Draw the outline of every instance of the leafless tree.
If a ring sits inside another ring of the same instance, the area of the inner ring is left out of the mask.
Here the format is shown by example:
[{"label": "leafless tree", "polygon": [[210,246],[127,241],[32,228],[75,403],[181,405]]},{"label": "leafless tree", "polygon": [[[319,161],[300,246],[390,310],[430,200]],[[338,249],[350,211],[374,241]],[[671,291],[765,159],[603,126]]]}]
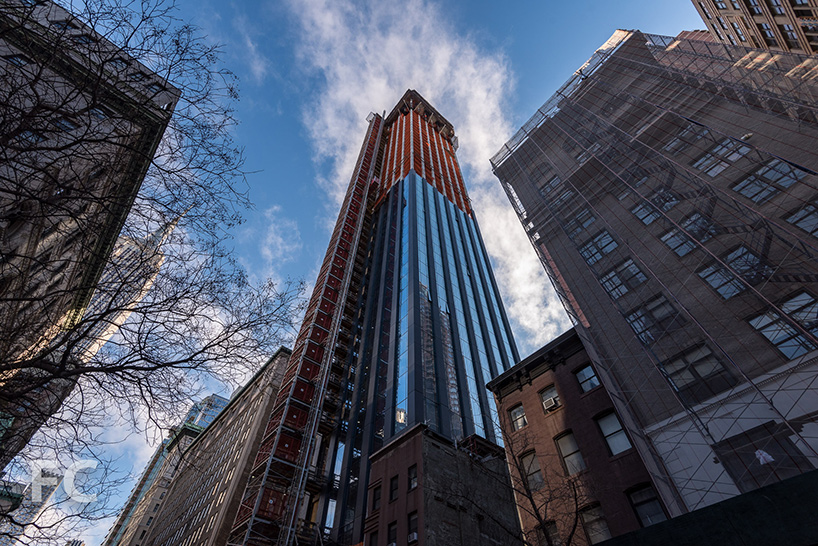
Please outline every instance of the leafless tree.
[{"label": "leafless tree", "polygon": [[[138,431],[170,427],[188,403],[214,380],[237,384],[281,344],[289,341],[303,302],[301,281],[253,283],[229,252],[229,234],[249,205],[241,151],[232,140],[233,102],[237,97],[236,78],[219,64],[219,48],[197,29],[179,19],[173,0],[83,0],[60,7],[45,1],[0,0],[0,289],[0,461],[10,475],[23,471],[31,458],[59,458],[66,465],[79,458],[99,459],[98,493],[115,478],[99,447],[106,442],[105,425],[124,423]],[[81,520],[109,516],[111,508],[101,501],[61,512],[68,519]],[[28,445],[9,466],[5,465],[24,445]]]}]

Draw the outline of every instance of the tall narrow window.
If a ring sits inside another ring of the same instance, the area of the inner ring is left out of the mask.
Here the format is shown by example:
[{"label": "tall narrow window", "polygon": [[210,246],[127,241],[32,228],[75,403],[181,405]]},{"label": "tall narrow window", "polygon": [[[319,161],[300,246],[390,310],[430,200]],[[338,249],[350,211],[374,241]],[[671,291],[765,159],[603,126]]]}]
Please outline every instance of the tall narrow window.
[{"label": "tall narrow window", "polygon": [[407,520],[408,530],[408,534],[407,541],[410,545],[418,541],[418,515],[416,511],[412,511],[414,512],[409,513]]},{"label": "tall narrow window", "polygon": [[539,490],[544,484],[540,466],[535,452],[531,452],[522,456],[520,460],[523,475],[525,482],[530,490]]},{"label": "tall narrow window", "polygon": [[392,522],[388,524],[387,533],[387,541],[389,545],[397,545],[397,522]]},{"label": "tall narrow window", "polygon": [[398,495],[399,479],[397,475],[390,478],[390,483],[389,500],[392,501],[396,500]]},{"label": "tall narrow window", "polygon": [[540,395],[542,402],[544,411],[547,413],[556,409],[560,406],[560,400],[555,385],[550,385],[541,391]]},{"label": "tall narrow window", "polygon": [[515,431],[519,430],[527,425],[527,422],[524,409],[522,405],[518,405],[510,410],[509,413],[511,420],[512,425],[512,429]]},{"label": "tall narrow window", "polygon": [[408,489],[411,490],[415,489],[417,487],[418,483],[417,465],[411,465],[408,470]]},{"label": "tall narrow window", "polygon": [[630,442],[618,418],[615,413],[611,412],[597,419],[596,420],[610,451],[611,455],[616,455],[628,450],[632,447]]},{"label": "tall narrow window", "polygon": [[585,462],[581,454],[573,433],[569,432],[557,438],[556,443],[563,461],[564,467],[568,475],[574,474],[586,468]]},{"label": "tall narrow window", "polygon": [[381,485],[375,487],[372,491],[372,500],[371,507],[372,511],[379,510],[381,505]]}]

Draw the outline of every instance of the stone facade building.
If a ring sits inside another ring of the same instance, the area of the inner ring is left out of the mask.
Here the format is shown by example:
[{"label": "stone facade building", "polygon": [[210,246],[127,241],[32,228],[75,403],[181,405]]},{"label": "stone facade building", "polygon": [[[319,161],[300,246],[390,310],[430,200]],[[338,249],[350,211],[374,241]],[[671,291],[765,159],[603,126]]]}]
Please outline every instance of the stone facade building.
[{"label": "stone facade building", "polygon": [[182,455],[161,507],[148,533],[139,541],[131,544],[142,546],[220,546],[226,544],[252,463],[255,459],[266,422],[265,418],[279,388],[290,351],[282,347],[243,387],[232,396],[228,404],[202,434],[186,448]]}]

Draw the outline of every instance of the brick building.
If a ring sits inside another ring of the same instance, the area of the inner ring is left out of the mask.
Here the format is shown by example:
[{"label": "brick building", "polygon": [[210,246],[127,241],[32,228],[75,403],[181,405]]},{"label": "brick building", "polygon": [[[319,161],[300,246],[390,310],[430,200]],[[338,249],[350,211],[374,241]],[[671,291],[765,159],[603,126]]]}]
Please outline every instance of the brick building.
[{"label": "brick building", "polygon": [[519,528],[503,449],[476,435],[455,443],[422,424],[417,424],[370,457],[370,478],[365,526],[365,546],[381,546],[385,545],[436,546],[509,545],[521,544]]},{"label": "brick building", "polygon": [[570,329],[488,384],[497,399],[519,515],[526,539],[529,543],[546,545],[543,528],[554,544],[592,544],[666,519],[665,509],[652,486],[650,476],[622,426],[609,395],[597,377],[596,371],[575,330]]}]

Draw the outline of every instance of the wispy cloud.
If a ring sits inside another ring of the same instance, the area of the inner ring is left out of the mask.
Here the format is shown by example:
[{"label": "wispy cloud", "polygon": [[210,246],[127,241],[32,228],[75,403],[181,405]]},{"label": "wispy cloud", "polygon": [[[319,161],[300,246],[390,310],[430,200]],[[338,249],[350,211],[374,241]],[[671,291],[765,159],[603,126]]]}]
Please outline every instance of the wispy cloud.
[{"label": "wispy cloud", "polygon": [[276,205],[267,209],[264,213],[266,224],[262,238],[259,244],[259,251],[264,260],[266,276],[273,277],[277,265],[294,259],[302,248],[302,243],[299,228],[295,221],[284,216],[280,206]]},{"label": "wispy cloud", "polygon": [[374,0],[290,0],[290,9],[300,26],[296,46],[300,64],[324,82],[309,100],[304,119],[320,162],[329,161],[332,170],[320,181],[337,205],[341,200],[358,153],[368,111],[390,109],[407,88],[415,88],[455,125],[461,144],[458,155],[467,177],[467,182],[501,289],[523,355],[536,348],[569,325],[529,242],[490,169],[489,159],[512,133],[506,100],[514,89],[514,77],[504,54],[483,51],[472,38],[457,33],[437,4],[424,0],[408,0],[399,4]]},{"label": "wispy cloud", "polygon": [[234,18],[233,22],[233,26],[239,36],[246,55],[245,59],[255,82],[259,84],[263,82],[270,68],[270,61],[259,50],[257,43],[252,36],[256,33],[245,16],[241,15]]}]

